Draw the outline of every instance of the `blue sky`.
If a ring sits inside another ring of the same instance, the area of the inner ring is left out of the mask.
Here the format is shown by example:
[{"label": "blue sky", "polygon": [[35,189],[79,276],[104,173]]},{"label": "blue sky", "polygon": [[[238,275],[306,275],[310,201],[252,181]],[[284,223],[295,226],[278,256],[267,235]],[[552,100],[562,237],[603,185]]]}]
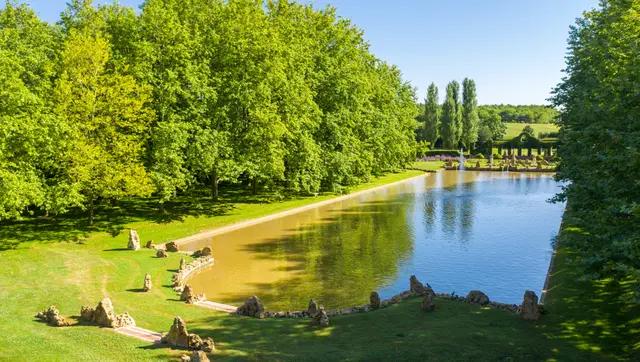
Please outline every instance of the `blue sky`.
[{"label": "blue sky", "polygon": [[[301,0],[320,8],[330,4],[336,7],[339,15],[351,19],[353,23],[364,30],[365,37],[370,44],[372,52],[382,59],[398,66],[407,80],[418,90],[418,98],[423,99],[427,85],[433,81],[439,86],[441,96],[448,81],[455,79],[461,81],[465,76],[476,80],[480,104],[505,103],[522,104],[545,103],[553,87],[561,79],[569,27],[582,12],[596,6],[598,0]],[[54,22],[65,6],[65,0],[29,0],[31,5],[43,19]],[[119,0],[120,4],[138,7],[142,0]],[[95,1],[102,4],[111,1]]]}]

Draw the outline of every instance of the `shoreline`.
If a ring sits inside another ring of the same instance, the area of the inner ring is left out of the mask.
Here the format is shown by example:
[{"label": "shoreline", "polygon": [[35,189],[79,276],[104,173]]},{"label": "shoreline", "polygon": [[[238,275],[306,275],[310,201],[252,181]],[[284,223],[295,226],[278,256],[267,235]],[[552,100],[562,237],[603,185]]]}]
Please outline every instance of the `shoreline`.
[{"label": "shoreline", "polygon": [[[256,225],[316,208],[347,200],[367,193],[376,191],[387,187],[412,181],[420,178],[427,177],[435,172],[426,172],[422,175],[414,176],[401,180],[339,196],[305,205],[282,211],[272,214],[234,223],[208,230],[205,230],[189,236],[178,239],[172,241],[179,246],[183,246],[188,244],[205,238],[209,238],[250,226]],[[160,246],[164,247],[165,243]]]}]

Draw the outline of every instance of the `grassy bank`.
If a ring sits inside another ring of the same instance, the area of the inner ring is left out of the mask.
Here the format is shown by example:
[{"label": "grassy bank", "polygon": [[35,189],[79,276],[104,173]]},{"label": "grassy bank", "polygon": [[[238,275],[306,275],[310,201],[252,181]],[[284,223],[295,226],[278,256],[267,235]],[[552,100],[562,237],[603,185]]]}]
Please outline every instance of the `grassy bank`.
[{"label": "grassy bank", "polygon": [[[183,304],[168,286],[172,272],[178,266],[180,256],[172,253],[168,259],[157,259],[151,250],[123,251],[127,237],[124,227],[136,227],[142,238],[162,241],[196,232],[202,229],[276,212],[332,197],[328,195],[266,203],[262,199],[238,192],[225,195],[213,211],[206,205],[194,205],[192,211],[180,204],[173,205],[169,214],[160,214],[144,203],[134,202],[104,211],[98,224],[90,227],[82,219],[34,220],[0,226],[1,240],[9,239],[0,255],[1,266],[0,273],[0,360],[25,360],[36,356],[40,361],[79,360],[86,361],[174,359],[183,352],[151,346],[109,330],[90,326],[49,327],[34,320],[33,315],[50,304],[56,304],[64,315],[78,315],[81,305],[93,305],[104,296],[112,297],[117,313],[128,311],[141,327],[166,332],[174,316],[180,315],[187,321],[190,331],[213,337],[219,350],[215,355],[216,360],[387,360],[391,359],[470,360],[587,360],[612,358],[624,343],[626,336],[614,334],[600,340],[593,337],[589,322],[609,323],[605,331],[618,332],[621,324],[595,309],[586,309],[585,303],[595,308],[603,305],[595,300],[576,294],[584,286],[575,284],[574,273],[580,272],[560,255],[548,300],[550,313],[539,323],[528,323],[507,312],[440,300],[436,312],[426,315],[419,310],[419,300],[413,299],[377,312],[333,318],[329,328],[320,330],[311,328],[306,320],[256,320],[231,316]],[[354,191],[396,181],[417,175],[421,171],[409,171],[386,176],[354,189]],[[145,273],[151,273],[155,288],[149,293],[139,293]]]}]

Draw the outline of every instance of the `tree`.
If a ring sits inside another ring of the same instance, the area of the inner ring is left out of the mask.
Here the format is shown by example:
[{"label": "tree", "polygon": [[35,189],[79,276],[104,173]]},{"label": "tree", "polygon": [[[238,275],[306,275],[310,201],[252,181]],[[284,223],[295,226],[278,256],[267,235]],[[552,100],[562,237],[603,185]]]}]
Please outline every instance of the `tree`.
[{"label": "tree", "polygon": [[491,111],[483,110],[479,112],[480,119],[479,136],[479,141],[483,143],[492,143],[499,140],[503,138],[506,132],[506,125],[502,121],[501,116],[495,111]]},{"label": "tree", "polygon": [[456,81],[452,81],[452,88],[453,98],[455,106],[455,112],[454,117],[456,126],[455,129],[455,142],[454,147],[458,147],[459,143],[461,143],[464,129],[464,125],[462,121],[462,103],[460,99],[460,84]]},{"label": "tree", "polygon": [[132,76],[118,73],[106,68],[111,55],[108,41],[102,36],[99,24],[92,21],[80,23],[80,27],[70,29],[61,54],[60,76],[54,89],[55,111],[61,121],[67,124],[71,130],[69,141],[72,147],[68,155],[66,175],[78,194],[78,204],[89,211],[89,219],[92,224],[96,204],[103,199],[119,199],[129,196],[145,196],[151,194],[152,188],[143,162],[145,135],[154,113],[146,107],[150,94],[149,89],[137,83]]},{"label": "tree", "polygon": [[442,113],[440,133],[445,148],[452,149],[458,147],[458,112],[456,100],[457,98],[456,91],[460,88],[456,86],[457,82],[453,81],[447,85],[446,92],[446,97],[442,107]]},{"label": "tree", "polygon": [[479,122],[479,118],[477,110],[477,99],[475,82],[471,79],[465,78],[463,82],[463,90],[462,131],[462,136],[461,141],[467,149],[471,150],[474,144],[478,140]]},{"label": "tree", "polygon": [[640,104],[636,90],[640,88],[640,49],[637,45],[640,41],[640,9],[638,1],[610,0],[600,2],[600,8],[586,13],[571,30],[565,77],[555,90],[554,103],[561,110],[559,155],[561,159],[556,178],[565,182],[558,200],[568,199],[571,224],[580,230],[580,238],[567,238],[565,242],[577,251],[577,257],[588,267],[584,275],[621,281],[636,290],[636,295],[625,293],[637,303],[640,291],[640,189],[637,184],[640,177]]},{"label": "tree", "polygon": [[424,120],[424,138],[431,143],[433,148],[439,137],[441,109],[438,101],[438,88],[433,82],[428,86],[427,97],[425,101]]}]

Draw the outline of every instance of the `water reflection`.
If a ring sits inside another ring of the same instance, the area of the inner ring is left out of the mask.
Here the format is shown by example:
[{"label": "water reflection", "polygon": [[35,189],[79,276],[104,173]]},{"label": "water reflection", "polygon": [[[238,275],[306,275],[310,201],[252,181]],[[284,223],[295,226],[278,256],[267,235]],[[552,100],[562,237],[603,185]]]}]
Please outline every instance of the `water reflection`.
[{"label": "water reflection", "polygon": [[544,202],[557,191],[557,184],[548,176],[523,176],[503,173],[489,174],[450,171],[440,173],[338,203],[231,232],[191,245],[194,249],[205,244],[212,244],[217,265],[193,279],[192,283],[198,291],[204,291],[211,300],[236,304],[253,294],[259,295],[270,309],[286,309],[303,308],[311,297],[331,308],[365,303],[371,290],[380,290],[382,296],[386,297],[406,289],[409,275],[414,274],[427,281],[438,291],[464,293],[471,289],[484,289],[496,300],[514,302],[520,299],[524,289],[541,290],[550,254],[550,240],[557,230],[563,207]]}]

